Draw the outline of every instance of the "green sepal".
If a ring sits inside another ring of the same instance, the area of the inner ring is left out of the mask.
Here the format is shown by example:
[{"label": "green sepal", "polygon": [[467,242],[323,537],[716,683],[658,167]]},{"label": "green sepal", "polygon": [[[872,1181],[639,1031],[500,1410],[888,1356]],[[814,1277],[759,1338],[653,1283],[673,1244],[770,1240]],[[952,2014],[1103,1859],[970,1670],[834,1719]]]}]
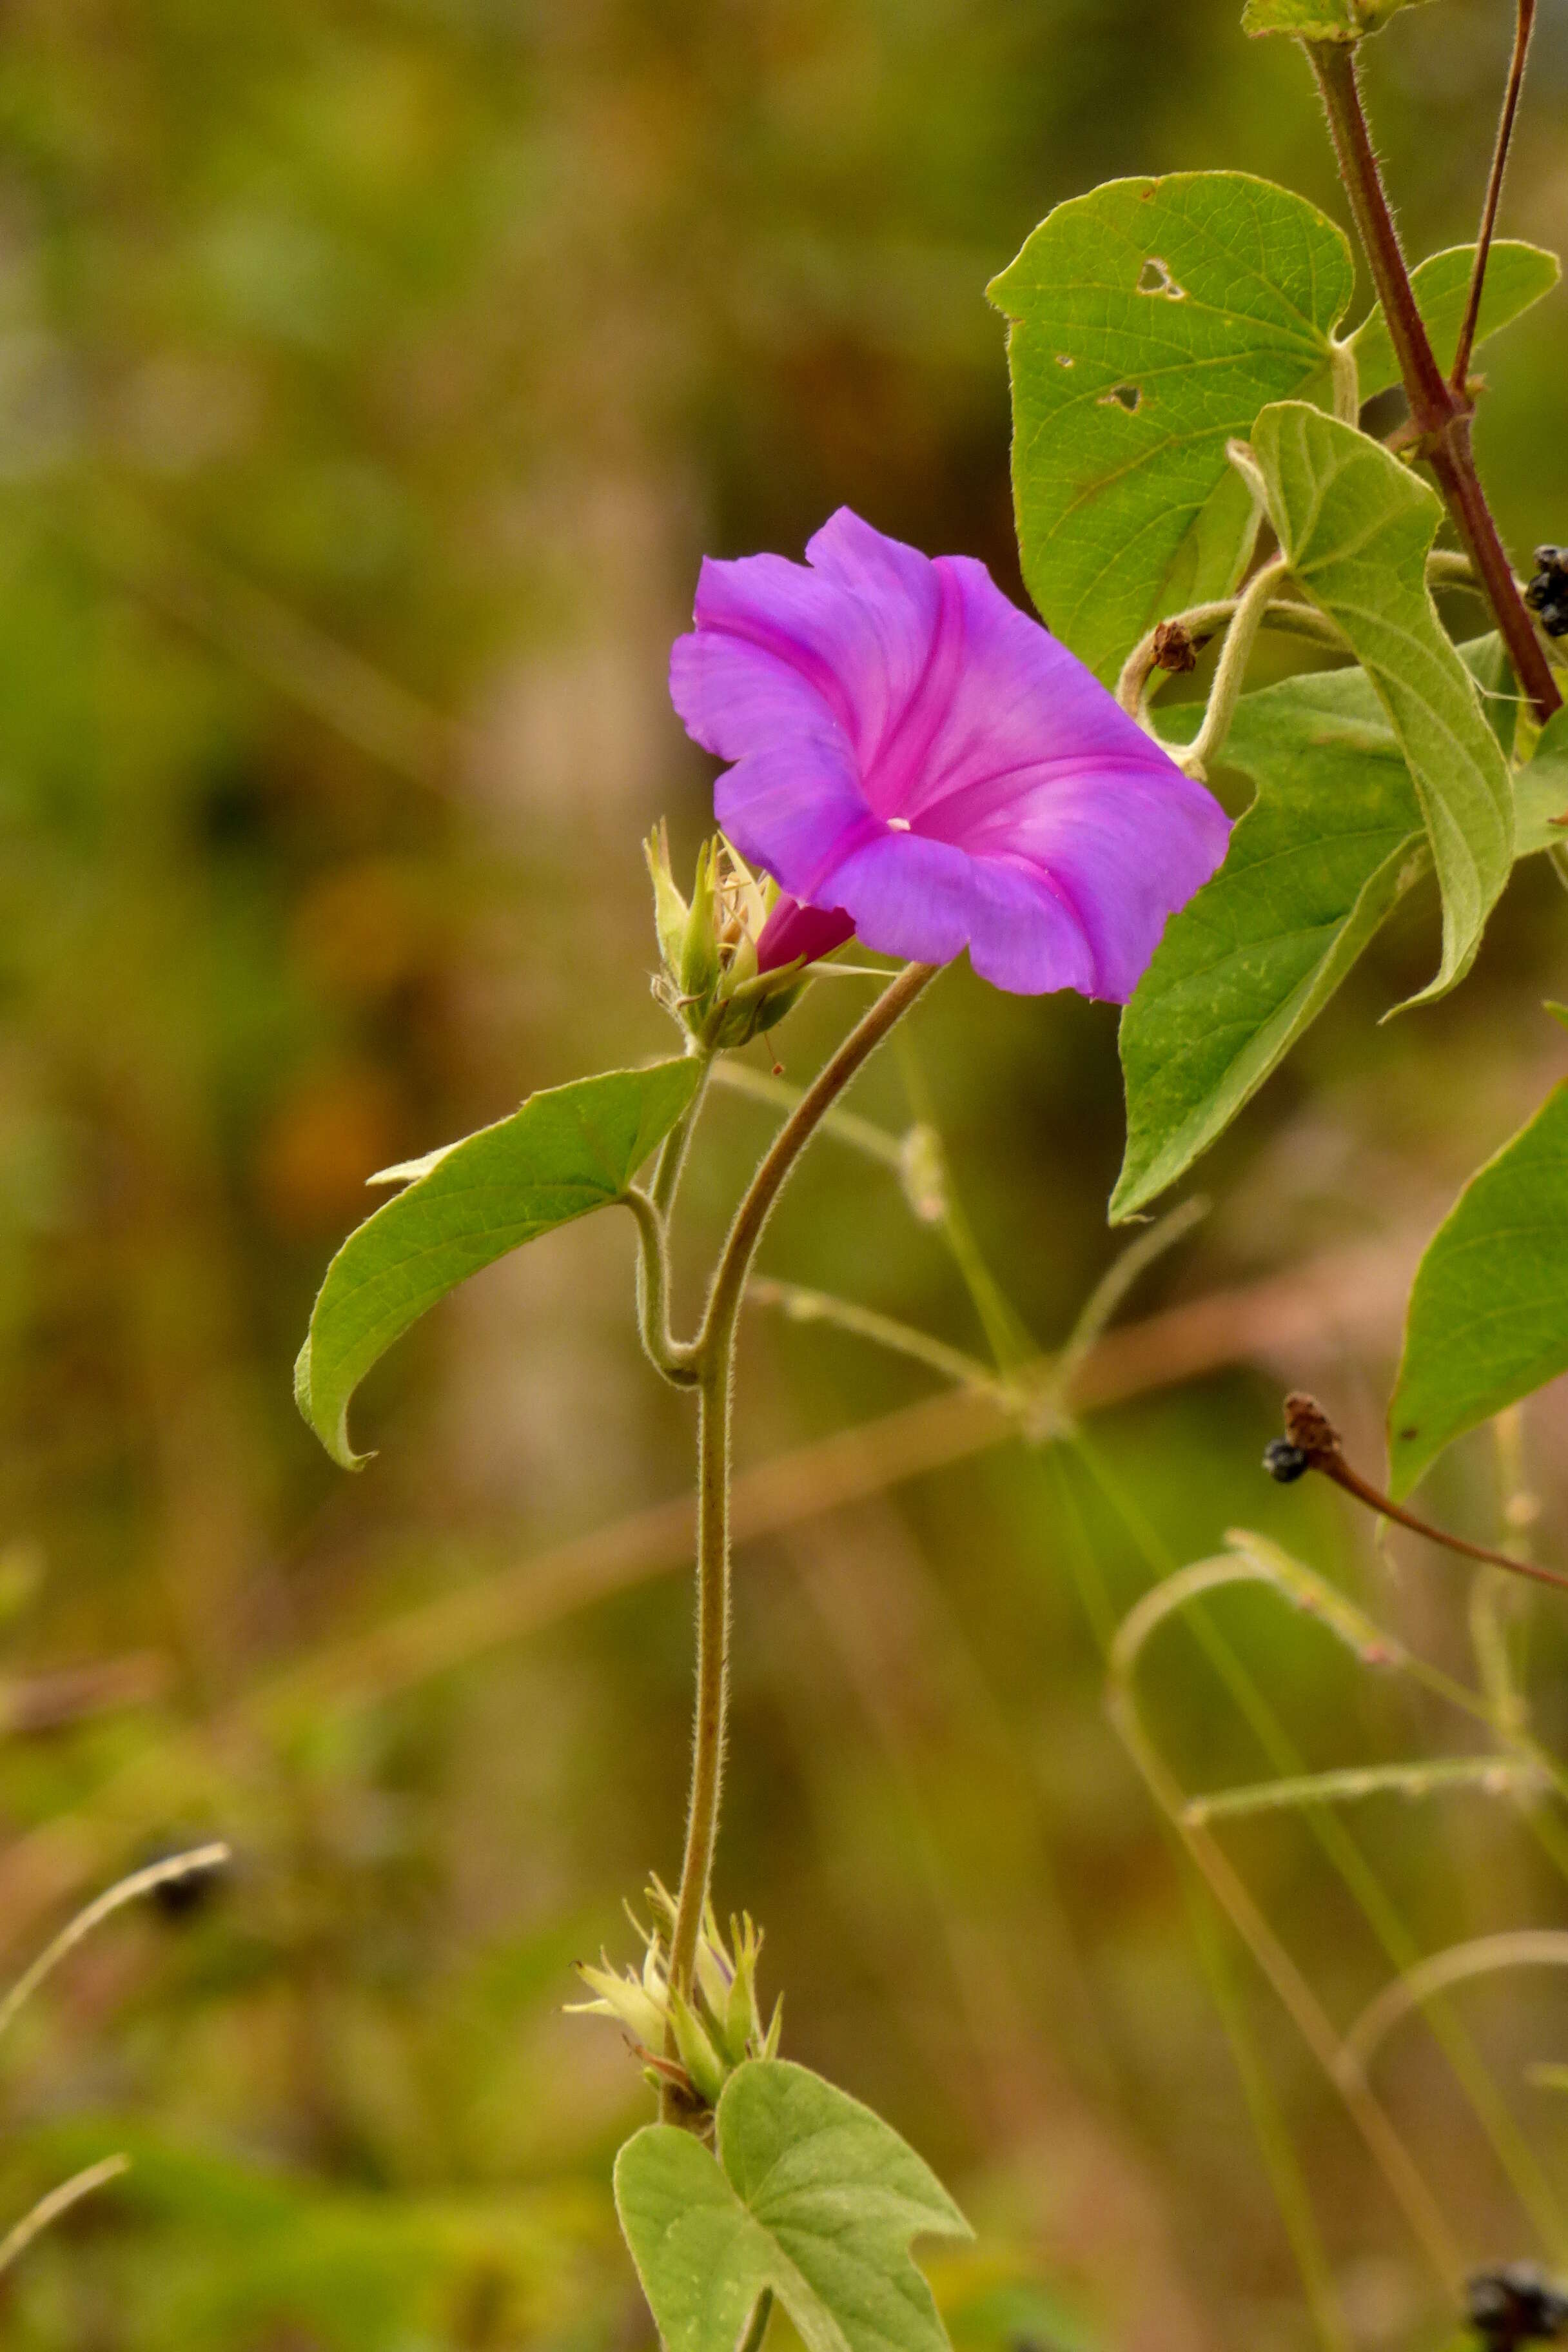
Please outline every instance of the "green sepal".
[{"label": "green sepal", "polygon": [[642,845],[654,891],[656,931],[664,965],[673,974],[679,967],[688,922],[688,904],[673,879],[670,863],[667,824],[662,818]]},{"label": "green sepal", "polygon": [[716,2105],[731,2069],[724,2063],[695,2011],[680,1992],[672,1985],[668,1991],[668,2008],[679,2057],[700,2097],[710,2105]]},{"label": "green sepal", "polygon": [[720,975],[720,955],[715,925],[714,842],[705,838],[699,852],[690,908],[674,971],[680,991],[687,999],[702,999],[717,985]]}]

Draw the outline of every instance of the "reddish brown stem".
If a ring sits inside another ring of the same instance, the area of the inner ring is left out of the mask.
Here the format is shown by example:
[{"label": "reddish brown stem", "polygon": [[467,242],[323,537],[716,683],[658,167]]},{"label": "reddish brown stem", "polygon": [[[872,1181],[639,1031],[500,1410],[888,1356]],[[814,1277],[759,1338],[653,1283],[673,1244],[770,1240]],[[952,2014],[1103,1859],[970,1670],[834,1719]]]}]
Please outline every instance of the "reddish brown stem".
[{"label": "reddish brown stem", "polygon": [[1466,310],[1450,379],[1453,391],[1464,395],[1478,328],[1487,268],[1536,16],[1536,0],[1518,0],[1515,42],[1478,239]]},{"label": "reddish brown stem", "polygon": [[1516,675],[1542,722],[1561,706],[1562,697],[1522,599],[1476,472],[1470,436],[1469,395],[1448,383],[1436,357],[1415,299],[1361,101],[1353,45],[1307,41],[1305,46],[1324,101],[1341,173],[1399,364],[1421,455],[1432,468],[1459,537],[1487,598]]},{"label": "reddish brown stem", "polygon": [[1344,1458],[1340,1433],[1313,1398],[1297,1391],[1285,1400],[1285,1423],[1288,1442],[1304,1457],[1304,1466],[1316,1469],[1375,1513],[1454,1552],[1567,1591],[1568,1576],[1477,1544],[1436,1528],[1394,1502],[1355,1471]]}]

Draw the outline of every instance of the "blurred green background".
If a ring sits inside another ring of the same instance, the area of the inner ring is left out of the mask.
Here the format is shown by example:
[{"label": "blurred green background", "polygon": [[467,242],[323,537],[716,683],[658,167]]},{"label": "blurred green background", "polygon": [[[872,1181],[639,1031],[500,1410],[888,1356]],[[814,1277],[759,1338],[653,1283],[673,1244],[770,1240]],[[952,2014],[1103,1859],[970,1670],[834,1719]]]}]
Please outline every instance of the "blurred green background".
[{"label": "blurred green background", "polygon": [[[1289,44],[1243,40],[1237,0],[14,0],[0,20],[0,1935],[13,1969],[88,1893],[185,1839],[227,1835],[237,1863],[204,1903],[126,1914],[78,1953],[0,2052],[0,2219],[107,2149],[136,2159],[0,2285],[0,2334],[21,2352],[406,2352],[651,2344],[607,2202],[609,2158],[648,2098],[609,2026],[561,2016],[574,1958],[633,1949],[619,1903],[679,1860],[691,1636],[679,1517],[689,1421],[635,1350],[630,1221],[589,1221],[483,1276],[395,1353],[359,1410],[380,1458],[357,1482],[334,1472],[293,1414],[289,1373],[317,1279],[379,1167],[506,1112],[529,1089],[665,1050],[638,837],[666,811],[684,864],[701,833],[710,774],[668,709],[663,669],[702,554],[800,546],[837,503],[928,548],[981,554],[1014,592],[1003,331],[982,289],[1049,205],[1115,173],[1236,165],[1339,205],[1305,67]],[[1458,999],[1378,1029],[1435,962],[1436,907],[1414,903],[1205,1171],[1213,1213],[1144,1282],[1089,1451],[1002,1443],[917,1370],[760,1309],[746,1325],[739,1442],[750,1517],[738,1566],[735,1730],[719,1895],[766,1924],[765,1989],[787,1988],[785,2050],[880,2106],[952,2183],[980,2237],[933,2273],[958,2344],[975,2352],[1291,2352],[1311,2337],[1273,2174],[1316,2208],[1323,2268],[1359,2346],[1440,2343],[1452,2308],[1255,1965],[1196,1894],[1102,1712],[1102,1635],[1142,1589],[1240,1522],[1270,1529],[1453,1671],[1469,1672],[1468,1576],[1404,1538],[1380,1555],[1326,1493],[1271,1488],[1256,1467],[1286,1383],[1317,1388],[1373,1472],[1407,1270],[1459,1181],[1563,1069],[1563,899],[1536,859]],[[1112,1009],[994,995],[955,971],[865,1084],[859,1107],[895,1130],[934,1120],[977,1235],[1039,1342],[1058,1343],[1116,1246],[1103,1222],[1121,1136]],[[1476,1792],[1337,1816],[1383,1891],[1381,1943],[1299,1816],[1238,1826],[1225,1847],[1342,2029],[1411,1950],[1563,1920],[1564,1896],[1518,1807]],[[1565,2106],[1525,2070],[1568,2055],[1560,1974],[1486,1978],[1392,2038],[1375,2076],[1467,2261],[1568,2251]],[[1370,102],[1414,249],[1471,234],[1513,13],[1499,0],[1448,0],[1400,16],[1369,58]],[[885,1171],[824,1140],[768,1236],[766,1266],[979,1344],[952,1264]],[[1353,1666],[1304,1618],[1247,1595],[1209,1613],[1311,1766],[1465,1748],[1464,1724]],[[1492,347],[1479,449],[1511,547],[1568,537],[1567,306],[1560,295]],[[1150,1719],[1189,1786],[1259,1779],[1274,1767],[1212,1658],[1175,1629],[1151,1654]],[[1430,1483],[1432,1507],[1485,1540],[1522,1483],[1560,1559],[1568,1410],[1551,1391],[1525,1413],[1518,1465],[1478,1437]],[[1546,0],[1503,227],[1556,247],[1568,227],[1568,6]],[[710,1251],[766,1114],[723,1098],[686,1204],[685,1264]],[[1561,1612],[1483,1595],[1550,1734],[1568,1735]],[[846,993],[824,989],[771,1041],[799,1076],[842,1021]]]}]

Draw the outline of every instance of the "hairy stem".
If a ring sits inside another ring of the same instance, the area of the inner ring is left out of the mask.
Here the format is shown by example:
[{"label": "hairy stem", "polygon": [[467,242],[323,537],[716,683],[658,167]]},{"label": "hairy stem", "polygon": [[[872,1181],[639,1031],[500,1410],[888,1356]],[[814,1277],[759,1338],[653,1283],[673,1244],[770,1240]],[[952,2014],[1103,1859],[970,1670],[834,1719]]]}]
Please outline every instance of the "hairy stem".
[{"label": "hairy stem", "polygon": [[673,1385],[689,1388],[698,1384],[691,1345],[676,1340],[670,1330],[668,1305],[669,1276],[668,1229],[665,1218],[650,1196],[633,1185],[623,1197],[637,1222],[639,1240],[637,1296],[639,1334],[644,1350],[658,1370]]},{"label": "hairy stem", "polygon": [[1437,362],[1416,302],[1361,100],[1353,45],[1309,41],[1304,44],[1324,101],[1341,174],[1401,371],[1419,454],[1430,467],[1492,611],[1517,677],[1542,721],[1560,707],[1562,698],[1522,599],[1477,475],[1470,436],[1471,404],[1467,392],[1450,385]]},{"label": "hairy stem", "polygon": [[702,1055],[703,1068],[690,1104],[666,1138],[657,1159],[649,1197],[662,1222],[668,1225],[690,1143],[704,1105],[714,1065],[714,1055],[709,1051]]},{"label": "hairy stem", "polygon": [[[730,1431],[736,1334],[746,1283],[762,1234],[784,1183],[826,1112],[932,978],[936,967],[911,964],[900,972],[839,1046],[798,1102],[764,1156],[735,1213],[713,1276],[701,1327],[689,1356],[699,1391],[696,1693],[691,1788],[683,1861],[671,1944],[668,1981],[684,1995],[689,1990],[698,1939],[708,1900],[721,1804],[726,1727],[730,1590]],[[661,2094],[661,2112],[666,2121],[687,2121],[678,2094],[668,2085]]]},{"label": "hairy stem", "polygon": [[1519,0],[1514,46],[1477,245],[1466,310],[1450,378],[1452,389],[1461,396],[1465,394],[1485,283],[1486,273],[1536,15],[1536,0]]},{"label": "hairy stem", "polygon": [[[1188,609],[1147,633],[1127,659],[1114,692],[1121,706],[1147,729],[1151,726],[1146,698],[1151,683],[1161,666],[1156,652],[1162,630],[1179,625],[1198,645],[1232,622],[1242,599],[1233,596]],[[1277,596],[1272,597],[1263,616],[1263,625],[1302,637],[1339,654],[1348,650],[1342,631],[1314,605]]]},{"label": "hairy stem", "polygon": [[1191,746],[1175,754],[1181,766],[1202,780],[1208,763],[1224,749],[1259,630],[1287,569],[1284,560],[1278,556],[1260,569],[1238,599],[1214,677],[1202,726]]}]

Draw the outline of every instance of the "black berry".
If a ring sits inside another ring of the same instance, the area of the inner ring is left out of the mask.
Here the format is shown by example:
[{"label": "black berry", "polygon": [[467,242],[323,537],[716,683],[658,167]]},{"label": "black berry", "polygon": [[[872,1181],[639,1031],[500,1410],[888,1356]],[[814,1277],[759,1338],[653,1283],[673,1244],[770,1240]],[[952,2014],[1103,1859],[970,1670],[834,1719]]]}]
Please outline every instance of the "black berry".
[{"label": "black berry", "polygon": [[1546,633],[1554,637],[1568,635],[1568,550],[1548,542],[1536,548],[1534,557],[1538,569],[1523,593],[1526,604],[1537,614]]},{"label": "black berry", "polygon": [[1301,1449],[1282,1437],[1272,1441],[1267,1445],[1262,1459],[1262,1465],[1272,1478],[1281,1484],[1293,1483],[1304,1475],[1310,1465],[1310,1456]]},{"label": "black berry", "polygon": [[1568,2321],[1568,2299],[1533,2263],[1515,2263],[1473,2275],[1468,2283],[1466,2293],[1467,2318],[1490,2352],[1515,2352],[1515,2347],[1559,2340]]}]

